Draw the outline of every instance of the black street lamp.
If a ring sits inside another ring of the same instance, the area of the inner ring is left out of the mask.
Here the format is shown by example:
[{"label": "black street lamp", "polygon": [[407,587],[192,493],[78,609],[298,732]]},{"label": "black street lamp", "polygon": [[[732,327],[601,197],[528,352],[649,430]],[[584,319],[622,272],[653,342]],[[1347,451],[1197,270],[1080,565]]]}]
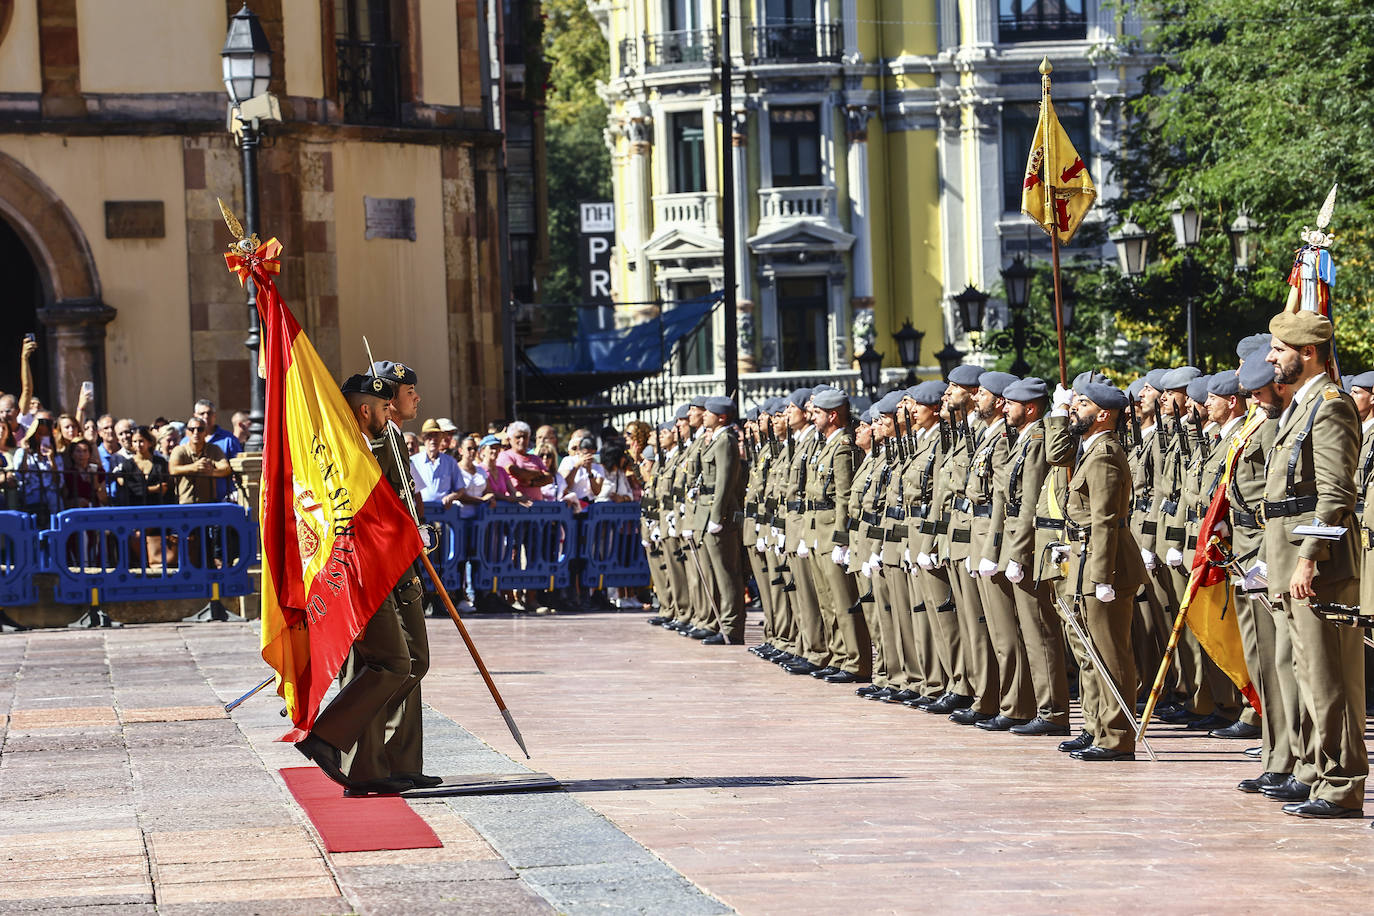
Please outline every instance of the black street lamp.
[{"label": "black street lamp", "polygon": [[982,333],[986,306],[989,296],[970,284],[962,292],[954,296],[953,301],[958,305],[961,320],[975,352],[979,350],[980,338]]},{"label": "black street lamp", "polygon": [[1243,207],[1237,217],[1231,224],[1228,231],[1232,247],[1235,272],[1244,273],[1251,269],[1255,259],[1257,246],[1253,235],[1264,228],[1264,225],[1253,219]]},{"label": "black street lamp", "polygon": [[857,359],[862,382],[870,399],[874,396],[881,379],[881,371],[883,356],[875,351],[872,347],[868,347]]},{"label": "black street lamp", "polygon": [[942,379],[947,379],[952,369],[961,364],[965,353],[957,348],[952,341],[946,343],[942,349],[934,354],[940,366]]},{"label": "black street lamp", "polygon": [[1002,270],[1008,309],[1011,314],[1013,347],[1016,355],[1009,372],[1020,377],[1029,372],[1030,366],[1024,357],[1025,348],[1028,341],[1026,314],[1029,298],[1030,281],[1035,272],[1025,261],[1022,256],[1018,254],[1011,265]]},{"label": "black street lamp", "polygon": [[1196,208],[1174,199],[1166,208],[1170,215],[1175,236],[1176,248],[1184,251],[1183,276],[1185,297],[1187,343],[1187,365],[1196,365],[1195,327],[1193,293],[1192,287],[1195,265],[1191,250],[1197,244],[1200,230],[1201,214]]},{"label": "black street lamp", "polygon": [[892,335],[898,346],[899,356],[902,366],[912,373],[918,368],[920,361],[920,352],[925,332],[914,328],[909,319],[904,321],[903,327]]},{"label": "black street lamp", "polygon": [[[271,48],[258,17],[245,5],[232,17],[222,52],[223,81],[233,109],[240,109],[245,103],[266,93],[271,79]],[[249,452],[261,452],[263,443],[264,382],[258,374],[260,334],[255,285],[250,278],[245,284],[249,314],[249,329],[245,345],[249,351],[250,404],[249,415],[250,433],[244,449]],[[260,133],[258,118],[245,120],[234,113],[240,128],[239,136],[244,188],[244,228],[247,235],[255,235],[259,230],[257,161]]]}]

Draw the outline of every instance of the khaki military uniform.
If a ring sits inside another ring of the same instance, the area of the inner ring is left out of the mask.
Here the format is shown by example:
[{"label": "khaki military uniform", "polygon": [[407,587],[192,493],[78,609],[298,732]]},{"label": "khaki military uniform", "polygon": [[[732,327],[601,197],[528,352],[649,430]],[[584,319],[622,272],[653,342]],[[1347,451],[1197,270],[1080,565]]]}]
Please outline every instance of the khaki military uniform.
[{"label": "khaki military uniform", "polygon": [[922,593],[935,614],[932,625],[937,638],[937,651],[941,653],[944,665],[949,677],[948,692],[960,697],[973,697],[974,690],[964,649],[956,606],[958,597],[952,579],[953,571],[948,561],[948,543],[953,495],[950,486],[956,454],[961,445],[958,435],[950,424],[941,420],[938,429],[940,453],[936,461],[933,480],[929,482],[929,498],[921,524],[917,555],[924,552],[934,562],[931,570],[923,570]]},{"label": "khaki military uniform", "polygon": [[761,521],[763,500],[767,487],[768,474],[777,451],[775,445],[765,440],[758,448],[750,465],[746,485],[746,498],[743,511],[742,540],[749,567],[758,590],[761,609],[763,614],[763,643],[771,646],[775,633],[774,591],[770,583],[772,575],[768,562],[769,552],[755,549],[761,534],[767,528],[765,522]]},{"label": "khaki military uniform", "polygon": [[[1278,421],[1266,468],[1264,545],[1271,599],[1282,606],[1290,625],[1294,666],[1300,704],[1301,765],[1293,775],[1311,786],[1311,797],[1347,808],[1361,809],[1369,767],[1364,738],[1364,666],[1361,632],[1354,628],[1329,622],[1311,610],[1308,600],[1294,600],[1288,590],[1300,558],[1317,564],[1313,585],[1318,601],[1353,605],[1360,592],[1359,532],[1354,514],[1356,465],[1360,448],[1360,422],[1351,399],[1328,379],[1318,378],[1299,390],[1290,409]],[[1347,535],[1336,542],[1295,535],[1293,529],[1316,519],[1322,524],[1349,528]]]},{"label": "khaki military uniform", "polygon": [[[1141,431],[1141,441],[1128,451],[1133,483],[1133,497],[1130,527],[1140,549],[1157,555],[1157,523],[1151,516],[1155,503],[1155,483],[1159,474],[1163,453],[1161,424],[1157,422]],[[1139,676],[1149,686],[1162,661],[1170,636],[1171,622],[1165,612],[1165,602],[1161,597],[1156,578],[1152,572],[1136,598],[1137,607],[1133,630],[1133,640]],[[1177,697],[1178,669],[1172,664],[1166,676],[1164,696]]]},{"label": "khaki military uniform", "polygon": [[[788,478],[784,494],[784,505],[786,525],[784,547],[792,577],[792,605],[800,643],[798,654],[814,665],[825,668],[830,662],[828,639],[821,612],[811,555],[810,533],[805,524],[805,496],[810,460],[820,443],[815,427],[809,424],[801,430],[793,432],[794,442],[789,460]],[[807,542],[802,555],[797,552],[805,537]]]},{"label": "khaki military uniform", "polygon": [[856,580],[860,592],[859,601],[875,652],[872,681],[878,688],[889,687],[899,691],[903,686],[904,670],[886,599],[886,591],[879,579],[862,575],[862,567],[881,546],[881,541],[873,537],[874,531],[881,536],[880,522],[885,488],[884,481],[890,476],[891,468],[882,445],[871,449],[856,471],[851,486],[847,519],[849,558],[847,570]]},{"label": "khaki military uniform", "polygon": [[889,672],[893,687],[899,690],[918,691],[924,675],[915,645],[912,621],[914,602],[910,593],[909,580],[904,567],[905,538],[908,530],[905,521],[905,477],[910,469],[910,457],[900,436],[891,439],[893,452],[889,461],[891,473],[887,475],[881,502],[882,511],[879,521],[882,542],[874,548],[879,560],[872,582],[881,610],[881,624],[885,627],[895,653],[895,672]]},{"label": "khaki military uniform", "polygon": [[941,589],[932,582],[933,602],[928,598],[926,582],[931,580],[915,562],[923,539],[921,528],[928,518],[936,469],[940,455],[940,438],[938,428],[933,425],[928,431],[915,431],[913,452],[903,476],[902,486],[906,502],[903,513],[906,536],[903,542],[904,559],[908,559],[907,579],[912,607],[911,640],[920,674],[919,681],[910,688],[925,696],[938,697],[949,691],[949,673],[939,648],[939,637],[936,620],[938,605],[947,600],[947,585]]},{"label": "khaki military uniform", "polygon": [[859,608],[857,588],[847,570],[832,560],[833,533],[843,528],[843,514],[837,511],[839,506],[847,506],[851,490],[857,450],[850,430],[842,428],[833,432],[817,446],[805,489],[806,506],[803,535],[811,549],[812,568],[815,573],[819,607],[828,629],[830,665],[865,680],[871,678],[872,652],[871,638]]},{"label": "khaki military uniform", "polygon": [[707,611],[713,615],[718,611],[719,619],[706,629],[718,630],[731,642],[743,642],[744,620],[741,526],[735,515],[742,506],[743,476],[740,454],[740,434],[737,426],[729,425],[711,431],[707,445],[703,449],[701,463],[702,471],[698,505],[701,513],[699,534],[703,549],[701,558],[713,582],[717,604]]},{"label": "khaki military uniform", "polygon": [[999,711],[1000,694],[996,659],[985,619],[977,581],[970,569],[976,570],[977,558],[972,557],[972,506],[967,494],[972,462],[982,429],[982,423],[973,423],[966,434],[960,432],[960,444],[951,450],[950,459],[945,463],[946,491],[950,499],[949,528],[946,544],[950,582],[954,594],[967,675],[975,698],[972,709],[979,714],[994,715]]},{"label": "khaki military uniform", "polygon": [[[790,654],[800,654],[800,644],[793,606],[792,596],[795,590],[786,556],[783,552],[786,525],[784,503],[790,468],[788,457],[788,445],[781,441],[776,443],[777,454],[772,461],[768,472],[761,511],[763,518],[760,536],[764,537],[766,549],[764,556],[771,574],[767,584],[772,596],[774,609],[774,646]],[[780,537],[773,534],[779,532]]]}]

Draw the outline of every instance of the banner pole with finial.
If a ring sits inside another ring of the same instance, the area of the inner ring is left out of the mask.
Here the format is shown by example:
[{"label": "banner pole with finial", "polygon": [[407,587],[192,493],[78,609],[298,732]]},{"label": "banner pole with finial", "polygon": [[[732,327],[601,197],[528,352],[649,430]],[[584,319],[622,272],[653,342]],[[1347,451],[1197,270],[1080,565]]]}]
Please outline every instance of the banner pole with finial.
[{"label": "banner pole with finial", "polygon": [[1038,68],[1042,78],[1041,120],[1045,152],[1043,168],[1046,200],[1045,213],[1050,222],[1049,232],[1051,243],[1052,274],[1060,385],[1068,388],[1065,327],[1064,327],[1059,249],[1059,225],[1054,196],[1054,184],[1050,170],[1056,160],[1053,154],[1054,131],[1046,118],[1051,104],[1051,77],[1052,67],[1046,55]]}]

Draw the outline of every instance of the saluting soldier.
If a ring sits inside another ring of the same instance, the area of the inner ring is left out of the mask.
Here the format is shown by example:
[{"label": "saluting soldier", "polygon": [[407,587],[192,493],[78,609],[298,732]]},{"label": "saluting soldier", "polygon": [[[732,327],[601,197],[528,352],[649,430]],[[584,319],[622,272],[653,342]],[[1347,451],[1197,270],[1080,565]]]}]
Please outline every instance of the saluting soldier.
[{"label": "saluting soldier", "polygon": [[1021,637],[1011,584],[1003,574],[998,558],[1002,544],[1010,466],[1004,391],[1019,379],[1007,372],[985,372],[979,379],[980,388],[974,400],[979,419],[984,425],[972,460],[966,494],[970,502],[972,540],[970,558],[982,604],[986,626],[996,659],[999,712],[991,718],[974,723],[979,729],[1001,732],[1028,722],[1035,714],[1035,698],[1024,644]]},{"label": "saluting soldier", "polygon": [[961,441],[945,463],[945,484],[950,502],[950,527],[943,552],[947,559],[968,678],[974,694],[973,704],[950,715],[950,720],[967,726],[994,717],[999,711],[999,690],[997,664],[985,619],[974,566],[978,559],[972,556],[972,505],[967,492],[973,459],[983,427],[974,410],[974,400],[983,371],[975,366],[958,366],[951,371],[946,394],[946,405]]},{"label": "saluting soldier", "polygon": [[1049,387],[1039,378],[1028,378],[1011,384],[1003,391],[1007,423],[1016,431],[1016,439],[1009,455],[1002,541],[996,560],[1007,581],[1013,586],[1013,597],[1030,676],[1035,706],[1035,717],[1009,729],[1013,734],[1032,736],[1067,736],[1069,732],[1069,700],[1063,624],[1054,606],[1050,582],[1036,578],[1035,506],[1050,469],[1046,456],[1044,415],[1049,403]]},{"label": "saluting soldier", "polygon": [[[1283,312],[1271,320],[1272,347],[1266,359],[1275,365],[1285,402],[1268,460],[1265,495],[1265,549],[1271,600],[1281,603],[1290,625],[1301,712],[1300,729],[1304,739],[1294,793],[1308,796],[1285,805],[1284,813],[1310,818],[1361,817],[1365,783],[1369,768],[1364,739],[1364,669],[1361,631],[1328,621],[1312,608],[1313,603],[1355,604],[1360,592],[1360,560],[1354,511],[1356,463],[1360,449],[1360,421],[1352,399],[1325,375],[1331,355],[1331,321],[1311,311]],[[1304,524],[1345,528],[1347,533],[1334,540],[1295,533]]]},{"label": "saluting soldier", "polygon": [[698,503],[702,563],[714,584],[718,605],[706,609],[713,625],[702,627],[712,632],[701,638],[704,644],[743,644],[744,625],[741,528],[735,516],[741,505],[743,474],[741,465],[739,428],[733,423],[737,408],[734,400],[724,397],[705,398],[703,425],[706,432],[706,443],[701,452],[701,482],[699,486]]},{"label": "saluting soldier", "polygon": [[[1105,668],[1093,674],[1112,681],[1130,704],[1137,679],[1131,641],[1134,594],[1144,580],[1145,572],[1139,550],[1128,528],[1132,491],[1129,463],[1115,434],[1120,412],[1128,405],[1123,391],[1106,384],[1086,381],[1075,404],[1069,432],[1082,438],[1082,455],[1069,486],[1065,516],[1072,553],[1070,576],[1086,630]],[[1070,752],[1073,758],[1088,761],[1134,760],[1135,738],[1128,714],[1113,697],[1100,705],[1094,718],[1084,723],[1093,740],[1089,746]]]},{"label": "saluting soldier", "polygon": [[[1252,794],[1286,787],[1298,763],[1300,736],[1298,731],[1299,703],[1293,661],[1290,628],[1280,606],[1277,614],[1267,605],[1266,586],[1261,576],[1242,580],[1238,588],[1236,611],[1246,666],[1261,700],[1261,759],[1264,771],[1259,777],[1240,781],[1236,789]],[[1243,363],[1236,377],[1241,388],[1256,403],[1249,419],[1232,438],[1229,449],[1237,458],[1228,490],[1232,552],[1245,570],[1264,565],[1263,504],[1266,481],[1265,465],[1283,403],[1272,364],[1266,362],[1269,335],[1264,335],[1265,343],[1242,353]]]}]

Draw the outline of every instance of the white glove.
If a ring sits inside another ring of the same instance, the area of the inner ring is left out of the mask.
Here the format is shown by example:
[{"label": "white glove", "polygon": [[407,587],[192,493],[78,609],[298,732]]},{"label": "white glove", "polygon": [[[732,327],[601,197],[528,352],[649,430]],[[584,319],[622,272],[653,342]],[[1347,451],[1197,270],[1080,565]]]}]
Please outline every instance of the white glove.
[{"label": "white glove", "polygon": [[805,557],[809,555],[810,551],[804,539],[799,541],[796,550],[796,555],[799,557]]},{"label": "white glove", "polygon": [[676,533],[674,521],[671,516],[667,523],[667,531],[669,537],[677,537]]},{"label": "white glove", "polygon": [[1242,584],[1247,591],[1256,591],[1267,590],[1268,585],[1267,576],[1267,563],[1258,560],[1250,569],[1246,570]]},{"label": "white glove", "polygon": [[756,551],[762,554],[766,553],[767,549],[766,541],[761,537],[757,537],[753,546]]},{"label": "white glove", "polygon": [[1018,584],[1024,577],[1024,571],[1020,564],[1013,560],[1009,560],[1005,574],[1008,580],[1013,584]]},{"label": "white glove", "polygon": [[815,553],[820,553],[821,550],[818,539],[813,538],[812,545],[812,551]]},{"label": "white glove", "polygon": [[1095,584],[1095,594],[1098,600],[1104,602],[1110,602],[1116,599],[1116,595],[1115,590],[1110,584],[1102,583]]},{"label": "white glove", "polygon": [[693,539],[694,532],[690,529],[686,529],[681,532],[681,537],[689,541]]},{"label": "white glove", "polygon": [[785,558],[785,552],[783,547],[780,543],[773,548],[776,555],[779,559]]},{"label": "white glove", "polygon": [[1061,564],[1068,561],[1070,555],[1068,545],[1055,545],[1051,547],[1051,561],[1056,564]]},{"label": "white glove", "polygon": [[881,556],[877,552],[872,552],[868,560],[870,566],[874,572],[881,570],[882,566]]},{"label": "white glove", "polygon": [[971,558],[965,558],[964,564],[966,571],[971,577],[974,573],[971,564]]},{"label": "white glove", "polygon": [[909,548],[903,550],[903,562],[909,567],[915,564],[911,556]]},{"label": "white glove", "polygon": [[916,558],[916,564],[921,568],[928,571],[933,569],[935,565],[934,559],[931,555],[924,552],[919,552]]},{"label": "white glove", "polygon": [[771,535],[777,542],[781,543],[784,539],[781,531],[775,527],[770,527],[769,531]]},{"label": "white glove", "polygon": [[657,525],[653,525],[650,530],[650,540],[656,543],[660,541],[662,536]]},{"label": "white glove", "polygon": [[646,551],[650,549],[650,541],[641,539],[642,546]]},{"label": "white glove", "polygon": [[1184,561],[1183,554],[1176,548],[1170,547],[1166,553],[1166,562],[1168,566],[1177,568],[1182,566]]},{"label": "white glove", "polygon": [[1054,410],[1067,409],[1071,403],[1073,397],[1072,392],[1061,385],[1056,385],[1052,398],[1052,405]]},{"label": "white glove", "polygon": [[850,562],[850,551],[848,547],[841,547],[842,553],[840,563],[841,566],[847,568]]},{"label": "white glove", "polygon": [[707,527],[707,533],[712,534],[719,534],[723,529],[723,525],[715,522],[708,522]]},{"label": "white glove", "polygon": [[843,550],[841,546],[837,545],[832,549],[831,556],[832,562],[838,565],[842,565]]},{"label": "white glove", "polygon": [[1212,530],[1213,535],[1224,538],[1229,537],[1231,533],[1229,526],[1224,519],[1219,519],[1214,526]]},{"label": "white glove", "polygon": [[871,578],[873,574],[872,566],[868,562],[864,562],[861,566],[861,573],[866,578]]},{"label": "white glove", "polygon": [[762,525],[756,522],[754,526],[755,534],[760,534],[762,531]]},{"label": "white glove", "polygon": [[985,577],[990,577],[996,574],[998,570],[998,564],[990,559],[985,557],[980,560],[978,567],[978,575]]}]

